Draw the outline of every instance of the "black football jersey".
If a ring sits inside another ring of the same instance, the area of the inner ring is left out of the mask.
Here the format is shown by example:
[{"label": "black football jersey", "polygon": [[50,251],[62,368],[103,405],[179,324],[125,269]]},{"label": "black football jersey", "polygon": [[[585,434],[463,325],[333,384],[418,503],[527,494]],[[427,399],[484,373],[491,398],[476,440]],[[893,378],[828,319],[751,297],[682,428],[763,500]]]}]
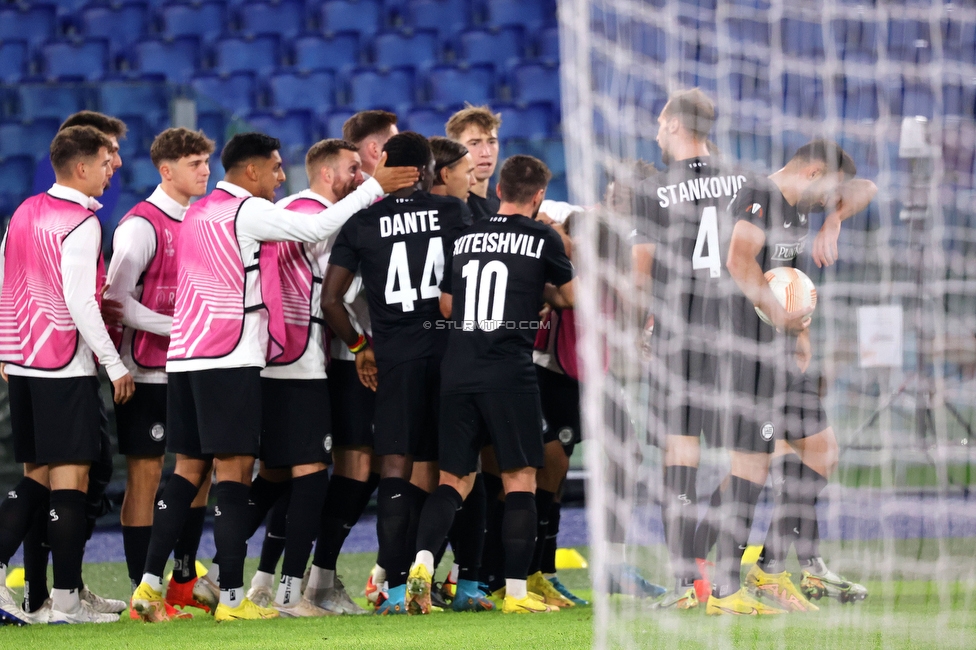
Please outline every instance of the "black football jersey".
[{"label": "black football jersey", "polygon": [[470,193],[467,202],[472,214],[473,221],[475,222],[492,217],[496,214],[500,206],[500,200],[497,195],[495,187],[488,186],[487,196],[483,198],[473,193]]},{"label": "black football jersey", "polygon": [[442,392],[539,392],[532,358],[533,346],[540,323],[539,312],[543,305],[543,292],[546,282],[560,286],[572,280],[573,270],[560,237],[551,227],[521,215],[497,215],[475,223],[454,242],[452,271],[445,274],[441,288],[453,297],[450,336],[441,371]]},{"label": "black football jersey", "polygon": [[404,361],[441,354],[446,340],[446,330],[436,325],[442,319],[439,309],[440,285],[455,239],[464,228],[462,202],[452,197],[443,197],[417,191],[405,198],[389,196],[350,218],[341,229],[331,252],[329,263],[361,273],[369,307],[377,365],[390,367]]}]

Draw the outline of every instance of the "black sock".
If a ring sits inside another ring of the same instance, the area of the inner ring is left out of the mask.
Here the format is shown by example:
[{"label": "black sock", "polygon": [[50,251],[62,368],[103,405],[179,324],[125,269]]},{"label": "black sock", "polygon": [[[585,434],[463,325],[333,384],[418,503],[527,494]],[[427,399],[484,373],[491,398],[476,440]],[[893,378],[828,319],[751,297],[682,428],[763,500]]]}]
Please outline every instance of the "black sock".
[{"label": "black sock", "polygon": [[504,552],[501,533],[505,507],[505,501],[499,498],[503,491],[501,478],[491,474],[483,473],[486,492],[486,531],[480,571],[480,581],[489,585],[493,591],[504,585]]},{"label": "black sock", "polygon": [[411,495],[410,500],[410,522],[407,531],[407,544],[406,551],[411,560],[417,552],[416,542],[420,523],[421,514],[424,505],[429,495],[426,491],[412,484],[410,486]]},{"label": "black sock", "polygon": [[330,484],[323,507],[318,536],[315,547],[313,564],[318,567],[334,571],[343,543],[361,516],[374,489],[370,482],[359,481],[343,476],[333,475],[330,480]]},{"label": "black sock", "polygon": [[198,492],[198,487],[183,477],[174,473],[167,482],[162,494],[157,501],[154,513],[152,536],[150,540],[144,572],[159,577],[163,576],[166,563],[179,538],[192,503]]},{"label": "black sock", "polygon": [[285,549],[289,508],[291,501],[290,497],[286,499],[279,499],[272,508],[267,517],[265,534],[262,545],[258,571],[274,575],[277,570],[277,566]]},{"label": "black sock", "polygon": [[79,490],[52,490],[50,496],[50,508],[48,528],[48,537],[52,552],[54,575],[53,588],[66,590],[79,589],[83,586],[82,577],[82,567],[84,548],[88,528],[86,514],[86,494]]},{"label": "black sock", "polygon": [[668,550],[675,579],[680,587],[691,586],[697,575],[694,553],[694,540],[697,523],[697,496],[696,489],[697,467],[677,465],[664,467],[664,493],[662,503],[662,517]]},{"label": "black sock", "polygon": [[807,531],[802,527],[796,544],[796,548],[798,560],[801,566],[809,565],[813,560],[820,557],[819,544],[819,528],[818,519],[815,518],[807,524],[811,527]]},{"label": "black sock", "polygon": [[249,488],[248,499],[248,513],[247,517],[248,533],[246,539],[250,539],[258,529],[268,513],[278,500],[284,498],[285,493],[290,489],[290,480],[279,482],[268,481],[259,475],[254,480]]},{"label": "black sock", "polygon": [[306,568],[319,527],[322,508],[329,485],[329,476],[326,469],[312,474],[292,479],[290,502],[287,519],[286,543],[281,575],[301,578]]},{"label": "black sock", "polygon": [[535,495],[537,516],[537,522],[536,543],[528,571],[529,576],[541,570],[542,555],[544,551],[546,537],[548,533],[549,522],[549,518],[555,496],[555,494],[551,492],[537,488]]},{"label": "black sock", "polygon": [[557,572],[555,561],[557,547],[561,513],[561,503],[557,501],[553,505],[550,512],[549,524],[540,568],[544,574],[551,575]]},{"label": "black sock", "polygon": [[86,494],[86,540],[90,539],[95,527],[96,522],[99,517],[112,511],[112,505],[106,496],[106,491],[112,478],[114,467],[111,442],[108,431],[108,422],[107,415],[104,405],[99,397],[100,407],[100,433],[101,437],[100,458],[91,464],[88,475],[88,486]]},{"label": "black sock", "polygon": [[795,453],[773,458],[770,468],[770,476],[774,499],[774,505],[769,526],[757,564],[762,569],[770,573],[779,573],[784,570],[786,558],[800,524],[797,515],[796,496],[792,494],[799,479],[799,469],[803,464]]},{"label": "black sock", "polygon": [[733,475],[730,479],[727,490],[723,490],[722,501],[722,525],[717,544],[716,574],[713,580],[713,593],[717,598],[725,597],[739,590],[741,586],[741,559],[748,542],[756,506],[763,486]]},{"label": "black sock", "polygon": [[7,565],[11,558],[23,541],[33,523],[36,511],[43,506],[49,494],[49,490],[35,481],[27,477],[23,477],[16,486],[0,504],[0,564]]},{"label": "black sock", "polygon": [[703,559],[707,558],[717,541],[719,530],[719,519],[721,515],[720,507],[722,496],[722,488],[720,484],[711,495],[708,508],[705,516],[701,521],[696,529],[694,541],[694,557]]},{"label": "black sock", "polygon": [[535,494],[528,492],[511,492],[506,495],[502,533],[505,557],[504,564],[504,579],[526,579],[535,547],[538,519]]},{"label": "black sock", "polygon": [[484,482],[480,473],[476,477],[473,487],[456,516],[452,530],[456,530],[456,537],[452,544],[455,556],[455,562],[459,567],[458,579],[478,581],[485,538],[486,514],[486,498]]},{"label": "black sock", "polygon": [[386,570],[388,586],[392,588],[405,584],[409,566],[412,560],[407,549],[414,546],[416,540],[407,540],[406,536],[410,523],[411,504],[409,502],[413,493],[408,481],[398,478],[384,478],[379,482],[378,489],[377,520],[377,534],[379,545],[377,563]]},{"label": "black sock", "polygon": [[47,535],[50,491],[47,492],[40,506],[35,509],[33,522],[23,542],[23,553],[25,573],[24,602],[24,609],[29,612],[34,612],[43,606],[49,595],[47,573],[50,548]]},{"label": "black sock", "polygon": [[[145,565],[152,532],[152,526],[122,526],[122,537],[128,576],[132,584],[136,585],[140,583]],[[174,568],[174,578],[176,573]]]},{"label": "black sock", "polygon": [[247,549],[248,517],[252,512],[248,497],[249,489],[245,484],[233,481],[222,481],[215,486],[215,492],[217,499],[214,528],[214,541],[219,557],[220,574],[219,579],[221,590],[244,588],[244,563]]},{"label": "black sock", "polygon": [[807,465],[803,464],[800,469],[799,504],[798,514],[799,522],[799,531],[795,541],[795,548],[798,560],[803,565],[820,556],[819,549],[819,528],[816,507],[819,496],[828,483],[828,479]]},{"label": "black sock", "polygon": [[190,508],[184,520],[182,529],[173,551],[174,559],[173,580],[178,583],[186,583],[191,581],[197,576],[196,569],[196,559],[206,514],[206,506]]},{"label": "black sock", "polygon": [[417,550],[425,550],[433,553],[442,545],[448,534],[457,514],[462,505],[463,500],[455,488],[447,485],[439,485],[427,499],[421,514],[416,545]]}]

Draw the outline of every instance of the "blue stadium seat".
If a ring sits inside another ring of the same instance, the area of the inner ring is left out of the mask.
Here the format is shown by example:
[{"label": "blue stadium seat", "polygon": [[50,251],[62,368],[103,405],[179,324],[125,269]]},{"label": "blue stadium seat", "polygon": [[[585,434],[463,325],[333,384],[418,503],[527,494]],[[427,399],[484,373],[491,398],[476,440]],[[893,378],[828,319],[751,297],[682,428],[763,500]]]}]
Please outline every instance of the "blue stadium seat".
[{"label": "blue stadium seat", "polygon": [[547,102],[554,106],[558,107],[560,102],[559,69],[554,67],[535,64],[527,64],[515,68],[513,72],[513,98],[521,102]]},{"label": "blue stadium seat", "polygon": [[372,0],[330,0],[322,5],[321,12],[321,30],[327,34],[333,34],[344,31],[352,31],[360,33],[364,39],[371,39],[383,26],[379,4]]},{"label": "blue stadium seat", "polygon": [[130,159],[140,156],[148,155],[150,146],[155,135],[162,130],[152,126],[140,115],[131,113],[111,113],[125,122],[127,128],[126,137],[119,141],[120,154],[125,164]]},{"label": "blue stadium seat", "polygon": [[566,174],[565,148],[562,139],[548,139],[539,143],[540,148],[539,157],[546,162],[553,174]]},{"label": "blue stadium seat", "polygon": [[554,65],[558,64],[560,58],[559,41],[559,31],[558,27],[550,27],[541,31],[537,40],[537,58],[545,63]]},{"label": "blue stadium seat", "polygon": [[85,37],[107,39],[113,56],[117,55],[145,37],[149,30],[149,11],[144,3],[128,3],[116,6],[92,6],[80,12],[81,31]]},{"label": "blue stadium seat", "polygon": [[767,46],[770,44],[770,24],[765,21],[761,21],[748,18],[741,18],[733,17],[728,19],[727,25],[731,39],[735,42],[748,43]]},{"label": "blue stadium seat", "polygon": [[888,20],[888,54],[890,58],[913,63],[929,63],[932,58],[932,52],[930,26],[927,21],[904,20]]},{"label": "blue stadium seat", "polygon": [[976,84],[971,80],[960,80],[956,82],[946,83],[943,87],[943,104],[945,116],[957,116],[971,120],[976,118]]},{"label": "blue stadium seat", "polygon": [[187,83],[197,68],[199,59],[199,44],[197,38],[188,36],[166,41],[156,40],[147,41],[136,44],[135,53],[134,69],[143,75],[162,76],[172,83]]},{"label": "blue stadium seat", "polygon": [[143,157],[125,161],[122,171],[126,187],[144,196],[159,184],[160,180],[159,172],[149,157]]},{"label": "blue stadium seat", "polygon": [[661,28],[644,23],[635,22],[626,30],[630,36],[630,44],[634,51],[658,62],[664,62],[667,57],[667,36]]},{"label": "blue stadium seat", "polygon": [[57,36],[57,25],[54,7],[41,6],[30,8],[25,5],[19,5],[18,8],[0,9],[0,41],[17,40],[25,40],[34,48]]},{"label": "blue stadium seat", "polygon": [[35,158],[47,156],[51,142],[59,127],[61,122],[66,115],[58,119],[38,119],[25,123],[6,123],[0,124],[0,157],[9,157],[23,155]]},{"label": "blue stadium seat", "polygon": [[627,21],[619,16],[613,10],[597,4],[590,4],[590,29],[595,33],[613,42],[617,42],[623,32],[622,27],[627,25]]},{"label": "blue stadium seat", "polygon": [[362,69],[354,72],[349,79],[350,95],[349,107],[356,111],[371,109],[387,109],[399,114],[405,114],[415,102],[414,76],[410,69],[393,69],[381,71],[370,69]]},{"label": "blue stadium seat", "polygon": [[324,121],[325,137],[334,138],[342,138],[342,127],[346,120],[353,115],[353,111],[343,111],[332,112]]},{"label": "blue stadium seat", "polygon": [[733,58],[732,70],[729,76],[729,81],[733,99],[740,101],[757,101],[764,104],[768,104],[770,96],[770,88],[767,69],[766,65],[762,64],[756,65],[754,61],[738,58]]},{"label": "blue stadium seat", "polygon": [[29,61],[26,41],[8,41],[0,43],[0,82],[5,83],[12,83],[17,82],[28,73],[28,65]]},{"label": "blue stadium seat", "polygon": [[772,142],[771,136],[744,131],[733,131],[729,133],[733,150],[730,155],[745,162],[753,162],[767,168],[771,162]]},{"label": "blue stadium seat", "polygon": [[33,120],[41,118],[50,118],[62,121],[71,114],[84,109],[89,108],[87,92],[84,88],[70,85],[36,84],[24,84],[19,87],[19,95],[21,114],[24,119]]},{"label": "blue stadium seat", "polygon": [[485,64],[509,67],[522,59],[524,55],[524,30],[520,27],[509,27],[498,30],[469,30],[462,33],[459,38],[460,46],[458,60],[470,64]]},{"label": "blue stadium seat", "polygon": [[76,79],[88,81],[95,81],[104,77],[109,69],[108,60],[108,42],[102,39],[77,42],[59,42],[49,43],[43,46],[42,53],[44,76],[52,80]]},{"label": "blue stadium seat", "polygon": [[491,27],[516,26],[521,26],[531,33],[537,32],[544,26],[555,24],[556,19],[555,4],[541,0],[487,0],[486,5],[487,15],[486,24]]},{"label": "blue stadium seat", "polygon": [[905,117],[914,116],[924,116],[931,120],[934,116],[935,100],[933,91],[930,83],[923,81],[910,81],[903,79],[890,84],[888,91],[889,109],[892,115]]},{"label": "blue stadium seat", "polygon": [[421,73],[425,72],[438,62],[439,47],[436,33],[432,31],[417,31],[410,34],[406,34],[402,32],[390,32],[377,35],[373,42],[374,61],[375,65],[382,68],[403,67],[411,67]]},{"label": "blue stadium seat", "polygon": [[261,34],[273,34],[285,39],[293,39],[305,31],[307,21],[304,5],[300,2],[277,2],[273,4],[259,1],[244,3],[238,11],[241,32],[246,36],[253,36]]},{"label": "blue stadium seat", "polygon": [[976,23],[963,22],[958,20],[948,20],[944,25],[944,44],[945,54],[947,58],[972,64],[976,64]]},{"label": "blue stadium seat", "polygon": [[256,130],[281,140],[283,149],[287,151],[301,147],[306,147],[317,139],[311,116],[306,111],[293,111],[282,113],[252,113],[246,121]]},{"label": "blue stadium seat", "polygon": [[838,93],[838,105],[842,118],[854,121],[871,121],[878,118],[878,89],[873,80],[864,80],[848,76],[846,77],[838,77],[835,87]]},{"label": "blue stadium seat", "polygon": [[823,119],[825,115],[825,104],[822,79],[818,77],[812,78],[787,72],[783,78],[783,110],[786,115],[816,119]]},{"label": "blue stadium seat", "polygon": [[856,20],[834,20],[831,25],[831,29],[836,46],[838,57],[845,61],[869,63],[874,63],[877,59],[877,24],[873,22],[868,22]]},{"label": "blue stadium seat", "polygon": [[443,42],[452,39],[468,27],[471,21],[471,12],[469,7],[468,0],[408,0],[407,10],[406,25],[415,29],[436,30]]},{"label": "blue stadium seat", "polygon": [[451,111],[445,111],[433,109],[421,108],[412,110],[407,115],[403,124],[399,125],[401,129],[406,129],[417,132],[427,137],[434,136],[444,136],[446,123],[451,115]]},{"label": "blue stadium seat", "polygon": [[495,96],[495,86],[494,71],[491,66],[478,65],[462,69],[454,66],[438,66],[432,69],[428,77],[429,100],[432,105],[439,107],[448,107],[460,105],[466,102],[479,105],[491,102]]},{"label": "blue stadium seat", "polygon": [[227,23],[225,7],[221,2],[211,2],[198,5],[194,4],[168,4],[161,10],[162,24],[162,34],[169,38],[176,38],[186,36],[194,36],[199,38],[201,42],[208,44],[212,43],[220,37]]},{"label": "blue stadium seat", "polygon": [[110,115],[133,114],[141,116],[149,127],[160,130],[165,129],[169,121],[169,107],[170,93],[168,87],[160,83],[132,82],[107,82],[98,85],[99,110]]},{"label": "blue stadium seat", "polygon": [[220,39],[215,46],[215,70],[221,74],[232,74],[238,72],[251,72],[261,77],[265,77],[273,73],[279,64],[279,41],[277,37],[265,35],[256,37],[252,39],[230,38]]},{"label": "blue stadium seat", "polygon": [[551,108],[548,104],[533,104],[525,107],[519,107],[512,105],[496,105],[492,108],[501,113],[503,122],[503,132],[506,138],[530,140],[539,140],[549,137],[552,132],[552,126],[554,121]]},{"label": "blue stadium seat", "polygon": [[547,187],[546,194],[546,198],[557,201],[569,201],[569,197],[567,179],[565,175],[553,176]]},{"label": "blue stadium seat", "polygon": [[324,71],[311,73],[283,73],[272,76],[269,81],[271,106],[276,110],[306,110],[321,116],[332,110],[335,105],[335,73]]},{"label": "blue stadium seat", "polygon": [[784,18],[781,22],[781,36],[783,52],[787,55],[819,60],[824,59],[824,46],[822,25],[818,22],[811,22],[790,18]]},{"label": "blue stadium seat", "polygon": [[241,72],[236,74],[226,75],[200,74],[194,77],[190,84],[196,93],[205,97],[225,110],[238,115],[245,115],[253,110],[256,105],[255,93],[256,89],[255,76],[249,72]]},{"label": "blue stadium seat", "polygon": [[216,151],[219,154],[223,147],[225,141],[226,125],[225,117],[222,112],[214,111],[207,111],[205,112],[198,112],[197,119],[197,128],[201,130],[211,139],[215,141]]},{"label": "blue stadium seat", "polygon": [[21,202],[29,196],[32,186],[35,163],[32,157],[23,155],[5,158],[0,163],[0,195],[18,197]]},{"label": "blue stadium seat", "polygon": [[325,37],[313,36],[299,38],[294,44],[294,67],[300,72],[307,72],[315,70],[333,70],[343,72],[350,70],[360,64],[359,53],[359,39],[358,34],[346,32]]}]

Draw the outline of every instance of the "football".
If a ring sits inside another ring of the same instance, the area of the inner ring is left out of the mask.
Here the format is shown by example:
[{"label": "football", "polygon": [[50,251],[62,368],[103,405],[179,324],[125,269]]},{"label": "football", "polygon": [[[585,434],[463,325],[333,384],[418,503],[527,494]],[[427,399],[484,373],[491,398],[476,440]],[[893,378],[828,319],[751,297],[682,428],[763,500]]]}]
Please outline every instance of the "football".
[{"label": "football", "polygon": [[[793,312],[816,307],[817,301],[817,293],[814,284],[806,274],[798,269],[787,267],[776,267],[766,272],[765,277],[779,303],[789,312]],[[756,311],[759,316],[766,324],[773,325],[765,313],[757,306]]]}]

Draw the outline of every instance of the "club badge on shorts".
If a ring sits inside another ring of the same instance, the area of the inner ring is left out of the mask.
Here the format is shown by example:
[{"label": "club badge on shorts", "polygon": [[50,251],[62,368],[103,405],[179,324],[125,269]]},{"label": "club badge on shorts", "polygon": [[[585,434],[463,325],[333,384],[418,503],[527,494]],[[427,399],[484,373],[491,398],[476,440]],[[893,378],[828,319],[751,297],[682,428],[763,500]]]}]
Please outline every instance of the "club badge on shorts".
[{"label": "club badge on shorts", "polygon": [[557,435],[560,443],[564,445],[568,445],[572,443],[574,436],[574,430],[570,427],[564,427],[559,430]]},{"label": "club badge on shorts", "polygon": [[157,442],[162,441],[165,435],[165,426],[161,423],[157,423],[152,426],[150,433],[152,440]]},{"label": "club badge on shorts", "polygon": [[323,448],[326,453],[330,453],[332,449],[333,445],[333,440],[331,434],[327,434],[323,439]]},{"label": "club badge on shorts", "polygon": [[763,440],[768,442],[773,439],[774,433],[774,428],[772,422],[766,422],[761,428],[760,434]]}]

